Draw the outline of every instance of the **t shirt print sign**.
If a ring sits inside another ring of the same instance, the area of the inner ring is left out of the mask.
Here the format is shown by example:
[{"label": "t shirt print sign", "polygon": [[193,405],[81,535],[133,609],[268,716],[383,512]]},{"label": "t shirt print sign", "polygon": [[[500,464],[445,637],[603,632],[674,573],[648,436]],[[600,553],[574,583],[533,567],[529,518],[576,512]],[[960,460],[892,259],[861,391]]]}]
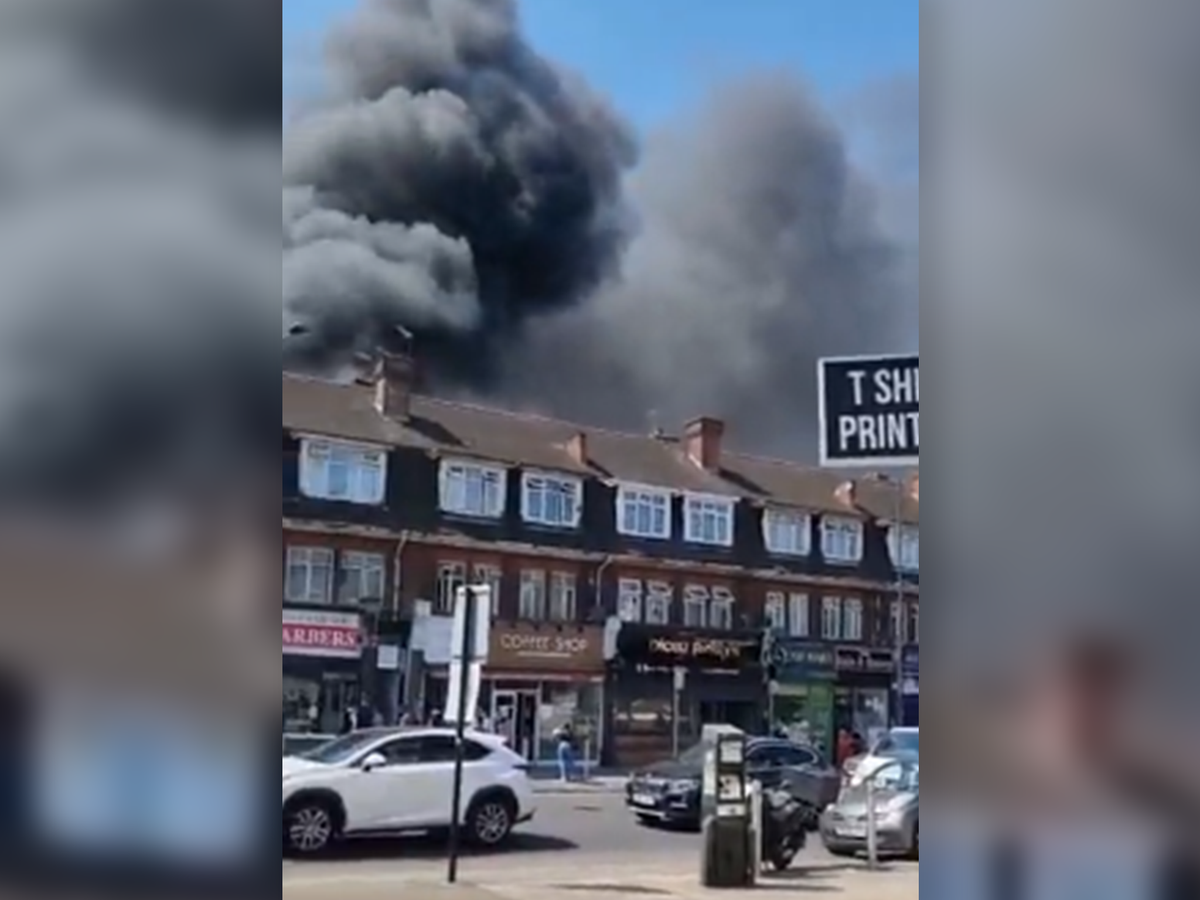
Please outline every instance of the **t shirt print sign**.
[{"label": "t shirt print sign", "polygon": [[919,355],[822,359],[819,364],[821,464],[828,467],[915,467],[919,465]]}]

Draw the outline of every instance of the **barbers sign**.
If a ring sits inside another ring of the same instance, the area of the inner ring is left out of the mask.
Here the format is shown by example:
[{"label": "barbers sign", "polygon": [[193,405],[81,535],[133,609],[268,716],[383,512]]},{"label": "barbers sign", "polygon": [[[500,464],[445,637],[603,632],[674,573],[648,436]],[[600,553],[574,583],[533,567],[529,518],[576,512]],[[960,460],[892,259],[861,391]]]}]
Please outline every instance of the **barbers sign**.
[{"label": "barbers sign", "polygon": [[819,362],[821,465],[831,467],[916,467],[919,463],[919,356],[903,356],[839,358],[824,359]]}]

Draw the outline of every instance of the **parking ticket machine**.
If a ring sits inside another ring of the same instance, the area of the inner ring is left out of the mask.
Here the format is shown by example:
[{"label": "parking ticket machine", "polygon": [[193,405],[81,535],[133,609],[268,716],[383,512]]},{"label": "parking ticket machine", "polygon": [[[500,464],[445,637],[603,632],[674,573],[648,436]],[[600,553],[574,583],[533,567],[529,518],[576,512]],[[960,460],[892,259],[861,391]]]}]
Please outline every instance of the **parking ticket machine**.
[{"label": "parking ticket machine", "polygon": [[756,880],[755,855],[752,851],[753,827],[746,757],[747,737],[745,733],[731,726],[705,726],[702,738],[705,754],[702,800],[703,843],[701,881],[705,888],[741,888],[753,886]]}]

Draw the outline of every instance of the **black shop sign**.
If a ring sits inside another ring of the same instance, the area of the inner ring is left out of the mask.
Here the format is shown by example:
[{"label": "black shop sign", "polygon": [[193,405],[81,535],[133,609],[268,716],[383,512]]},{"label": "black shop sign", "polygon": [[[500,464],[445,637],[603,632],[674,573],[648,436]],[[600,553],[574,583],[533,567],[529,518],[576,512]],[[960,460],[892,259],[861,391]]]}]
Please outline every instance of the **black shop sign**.
[{"label": "black shop sign", "polygon": [[625,663],[650,669],[735,670],[761,666],[763,648],[762,637],[758,635],[736,635],[664,629],[652,629],[628,625],[623,627],[618,639],[618,655]]},{"label": "black shop sign", "polygon": [[819,363],[821,464],[830,467],[916,467],[919,463],[919,356],[911,355],[829,359]]}]

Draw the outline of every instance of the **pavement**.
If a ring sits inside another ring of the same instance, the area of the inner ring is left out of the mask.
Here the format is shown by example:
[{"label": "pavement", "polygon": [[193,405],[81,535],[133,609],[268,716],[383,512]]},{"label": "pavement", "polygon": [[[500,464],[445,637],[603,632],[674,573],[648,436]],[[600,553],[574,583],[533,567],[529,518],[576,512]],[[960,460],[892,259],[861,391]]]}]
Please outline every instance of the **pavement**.
[{"label": "pavement", "polygon": [[[715,894],[732,899],[748,895],[743,891],[706,892],[699,888],[699,836],[643,827],[633,822],[623,807],[623,798],[601,785],[561,786],[571,791],[543,794],[537,820],[518,834],[510,847],[501,853],[469,856],[461,861],[461,885],[446,887],[445,847],[425,841],[373,842],[348,846],[333,859],[308,863],[283,863],[282,888],[285,900],[390,900],[398,891],[420,890],[423,900],[565,900],[695,900]],[[867,871],[865,864],[835,860],[818,847],[811,847],[798,862],[794,872],[764,882],[754,894],[828,895],[845,900],[917,900],[919,893],[918,865],[901,864],[876,872]]]}]

